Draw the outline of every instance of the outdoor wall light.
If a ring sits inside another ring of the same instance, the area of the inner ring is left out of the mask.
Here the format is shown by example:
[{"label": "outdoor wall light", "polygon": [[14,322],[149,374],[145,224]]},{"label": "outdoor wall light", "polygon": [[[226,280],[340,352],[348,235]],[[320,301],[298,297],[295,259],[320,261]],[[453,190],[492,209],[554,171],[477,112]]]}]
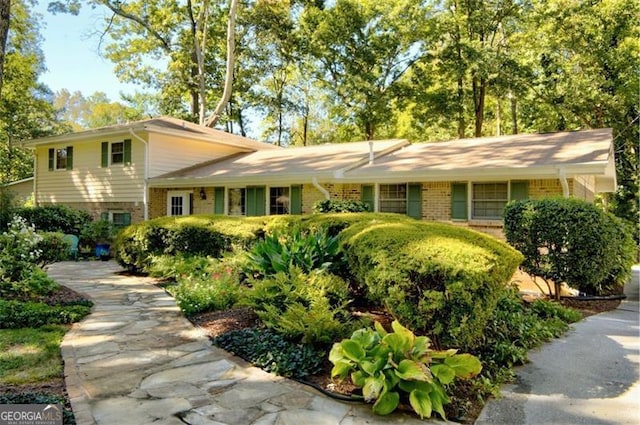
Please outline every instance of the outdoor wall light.
[{"label": "outdoor wall light", "polygon": [[202,200],[206,200],[206,193],[204,188],[203,186],[200,190],[199,195],[200,195],[200,199]]}]

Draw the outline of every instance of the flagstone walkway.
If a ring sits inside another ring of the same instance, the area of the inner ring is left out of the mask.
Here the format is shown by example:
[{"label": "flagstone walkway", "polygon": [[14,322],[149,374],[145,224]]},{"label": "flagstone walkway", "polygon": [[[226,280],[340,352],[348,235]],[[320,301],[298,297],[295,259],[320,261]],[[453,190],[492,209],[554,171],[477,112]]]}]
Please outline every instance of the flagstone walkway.
[{"label": "flagstone walkway", "polygon": [[269,374],[212,345],[206,336],[185,319],[171,297],[155,285],[153,279],[127,275],[114,261],[102,262],[59,262],[48,267],[48,274],[56,281],[88,296],[95,304],[92,314],[67,333],[62,344],[67,389],[78,425],[166,425],[360,425],[397,424],[416,425],[427,423],[409,415],[395,414],[384,418],[373,415],[369,406],[336,401],[298,383]]}]

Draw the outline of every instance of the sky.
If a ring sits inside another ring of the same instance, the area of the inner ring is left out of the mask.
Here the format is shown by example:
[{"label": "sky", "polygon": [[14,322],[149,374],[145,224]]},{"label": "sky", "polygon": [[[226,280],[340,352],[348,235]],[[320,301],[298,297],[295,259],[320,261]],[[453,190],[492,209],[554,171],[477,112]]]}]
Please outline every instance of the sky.
[{"label": "sky", "polygon": [[45,64],[47,71],[41,75],[40,81],[56,92],[64,88],[71,92],[80,91],[87,97],[97,91],[104,92],[111,101],[116,101],[120,99],[120,92],[129,93],[134,93],[136,89],[141,90],[138,86],[120,83],[113,71],[114,67],[112,63],[98,54],[99,38],[97,34],[93,34],[104,12],[98,9],[94,10],[88,7],[84,7],[78,16],[63,14],[53,15],[46,10],[49,0],[40,0],[35,10],[42,15],[43,25],[41,29],[41,33],[43,40],[41,47],[45,57]]}]

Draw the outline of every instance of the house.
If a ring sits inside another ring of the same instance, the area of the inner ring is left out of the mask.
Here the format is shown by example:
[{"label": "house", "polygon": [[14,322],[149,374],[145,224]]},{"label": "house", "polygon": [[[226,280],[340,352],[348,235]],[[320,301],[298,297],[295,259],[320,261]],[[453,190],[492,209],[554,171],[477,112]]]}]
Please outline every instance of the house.
[{"label": "house", "polygon": [[324,199],[363,200],[373,211],[402,213],[421,219],[451,222],[501,236],[502,209],[509,200],[550,196],[573,196],[592,201],[597,193],[616,191],[612,133],[609,129],[543,134],[527,134],[432,143],[411,143],[401,139],[298,147],[285,149],[166,117],[30,141],[24,144],[36,150],[34,189],[37,204],[61,202],[122,224],[160,216],[208,213],[236,215],[310,214],[314,202]]},{"label": "house", "polygon": [[26,178],[8,183],[3,185],[14,197],[14,201],[19,205],[23,205],[29,201],[30,201],[33,195],[33,177]]}]

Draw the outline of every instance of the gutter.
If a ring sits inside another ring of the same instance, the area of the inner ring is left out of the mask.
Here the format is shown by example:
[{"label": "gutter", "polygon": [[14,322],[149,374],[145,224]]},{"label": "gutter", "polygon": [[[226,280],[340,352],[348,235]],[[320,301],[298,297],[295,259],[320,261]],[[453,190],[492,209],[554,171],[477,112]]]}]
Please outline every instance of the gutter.
[{"label": "gutter", "polygon": [[318,189],[325,197],[326,200],[330,200],[330,193],[323,187],[319,184],[317,177],[313,177],[312,179],[312,183],[314,187]]},{"label": "gutter", "polygon": [[148,190],[149,168],[149,149],[148,142],[142,138],[137,134],[133,130],[133,128],[129,128],[130,135],[140,141],[144,144],[144,168],[143,191],[143,205],[144,219],[146,222],[149,218],[148,203]]}]

